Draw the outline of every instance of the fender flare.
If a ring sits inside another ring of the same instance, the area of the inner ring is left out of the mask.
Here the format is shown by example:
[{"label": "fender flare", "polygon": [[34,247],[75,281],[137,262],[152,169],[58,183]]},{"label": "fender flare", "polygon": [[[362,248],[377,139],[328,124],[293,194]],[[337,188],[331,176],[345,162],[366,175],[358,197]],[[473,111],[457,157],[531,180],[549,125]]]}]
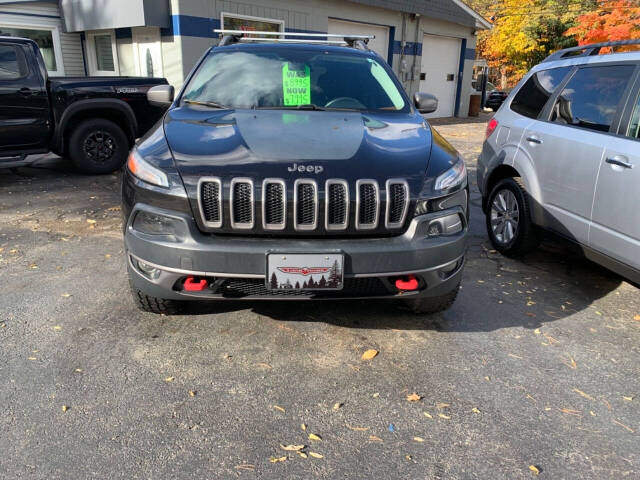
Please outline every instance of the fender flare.
[{"label": "fender flare", "polygon": [[531,213],[534,223],[538,225],[544,225],[543,194],[533,162],[529,155],[519,147],[515,151],[513,158],[510,163],[512,167],[518,172],[523,183],[531,200]]},{"label": "fender flare", "polygon": [[70,122],[77,114],[91,110],[96,110],[98,113],[95,118],[101,118],[100,111],[109,110],[115,110],[119,113],[123,114],[127,120],[125,127],[125,133],[131,139],[135,139],[138,128],[137,120],[132,108],[125,102],[119,99],[111,98],[103,98],[99,99],[86,99],[77,101],[71,104],[63,113],[59,123],[57,125],[53,137],[53,146],[52,150],[58,153],[64,153],[64,133]]}]

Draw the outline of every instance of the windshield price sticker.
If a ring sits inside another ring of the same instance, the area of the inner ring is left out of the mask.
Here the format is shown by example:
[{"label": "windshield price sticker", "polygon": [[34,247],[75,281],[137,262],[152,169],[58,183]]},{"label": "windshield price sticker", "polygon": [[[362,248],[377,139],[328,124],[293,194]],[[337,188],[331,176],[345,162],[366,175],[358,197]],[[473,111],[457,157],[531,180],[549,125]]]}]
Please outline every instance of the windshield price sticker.
[{"label": "windshield price sticker", "polygon": [[304,69],[297,70],[289,68],[289,62],[283,65],[282,73],[284,104],[286,106],[306,105],[311,103],[311,92],[310,69],[308,65],[304,65]]}]

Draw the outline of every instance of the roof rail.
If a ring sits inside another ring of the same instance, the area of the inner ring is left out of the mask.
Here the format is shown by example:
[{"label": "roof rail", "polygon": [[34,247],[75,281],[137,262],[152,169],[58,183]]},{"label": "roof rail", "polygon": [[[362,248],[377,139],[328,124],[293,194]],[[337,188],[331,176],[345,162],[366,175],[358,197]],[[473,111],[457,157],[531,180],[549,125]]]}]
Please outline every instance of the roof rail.
[{"label": "roof rail", "polygon": [[[630,45],[640,45],[640,39],[627,40],[597,43],[577,46],[560,50],[553,53],[544,59],[542,63],[567,58],[598,55],[601,48],[612,47],[616,47]],[[583,52],[581,53],[574,54],[574,52]]]},{"label": "roof rail", "polygon": [[[300,43],[341,45],[364,50],[369,50],[368,45],[369,40],[374,39],[374,35],[331,34],[317,33],[279,32],[254,31],[214,29],[214,33],[218,33],[221,38],[219,46],[242,42],[275,42]],[[256,37],[252,35],[260,35],[263,37]],[[343,40],[330,40],[335,38]],[[296,37],[305,37],[303,38],[294,38]]]}]

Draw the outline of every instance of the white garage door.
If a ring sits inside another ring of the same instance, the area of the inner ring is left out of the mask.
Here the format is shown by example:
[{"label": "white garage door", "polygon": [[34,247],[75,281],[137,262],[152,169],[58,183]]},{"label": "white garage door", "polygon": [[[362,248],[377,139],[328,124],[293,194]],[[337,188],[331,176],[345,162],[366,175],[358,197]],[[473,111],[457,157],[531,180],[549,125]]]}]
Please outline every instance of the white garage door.
[{"label": "white garage door", "polygon": [[461,40],[456,38],[432,35],[424,35],[422,50],[420,91],[433,94],[438,98],[438,109],[434,112],[424,116],[432,118],[453,116],[454,114],[460,58]]},{"label": "white garage door", "polygon": [[369,41],[368,46],[382,57],[386,61],[388,61],[389,37],[389,28],[384,26],[374,25],[355,22],[350,22],[339,20],[329,19],[328,28],[328,33],[333,34],[371,35],[376,37]]}]

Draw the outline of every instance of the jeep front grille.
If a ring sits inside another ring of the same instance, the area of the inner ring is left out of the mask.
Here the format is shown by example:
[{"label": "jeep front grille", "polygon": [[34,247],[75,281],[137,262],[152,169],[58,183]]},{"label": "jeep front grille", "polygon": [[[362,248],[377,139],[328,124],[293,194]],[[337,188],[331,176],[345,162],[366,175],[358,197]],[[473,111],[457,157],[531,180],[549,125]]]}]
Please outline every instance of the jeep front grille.
[{"label": "jeep front grille", "polygon": [[[250,178],[234,178],[225,186],[219,178],[206,177],[201,179],[198,186],[198,203],[203,224],[206,228],[227,232],[240,229],[255,230],[256,224],[265,232],[283,231],[288,229],[320,234],[324,231],[336,232],[343,231],[347,232],[375,230],[397,230],[405,225],[411,197],[408,184],[404,179],[390,179],[386,181],[382,193],[377,180],[361,179],[353,184],[341,179],[330,179],[320,186],[314,179],[299,179],[288,185],[283,179],[269,178],[256,185]],[[351,186],[355,187],[352,194]]]}]

